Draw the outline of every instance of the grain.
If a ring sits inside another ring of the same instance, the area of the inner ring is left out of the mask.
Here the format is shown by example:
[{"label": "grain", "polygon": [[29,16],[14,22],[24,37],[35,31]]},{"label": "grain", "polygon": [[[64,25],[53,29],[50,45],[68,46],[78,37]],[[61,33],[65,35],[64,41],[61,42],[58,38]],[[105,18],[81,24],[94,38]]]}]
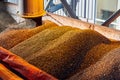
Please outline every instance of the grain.
[{"label": "grain", "polygon": [[28,61],[28,62],[43,70],[52,75],[58,78],[59,79],[65,79],[71,75],[71,73],[76,72],[76,71],[80,66],[81,62],[83,58],[86,54],[88,50],[89,50],[94,46],[101,43],[109,43],[110,41],[106,38],[100,34],[94,31],[90,30],[72,30],[65,33],[65,34],[51,42],[44,48],[36,53],[32,55],[25,59]]},{"label": "grain", "polygon": [[116,48],[107,53],[97,62],[89,67],[82,71],[82,73],[78,73],[74,76],[69,79],[66,80],[119,80],[120,78],[120,47],[119,47],[117,48]]},{"label": "grain", "polygon": [[57,38],[62,35],[66,32],[70,30],[74,29],[74,28],[66,26],[62,27],[64,26],[60,27],[55,27],[43,30],[44,31],[40,32],[39,33],[24,41],[15,46],[11,49],[9,50],[12,52],[20,56],[25,59],[27,57],[30,55],[32,55],[32,54],[37,52],[39,49],[39,51],[43,48],[51,41]]},{"label": "grain", "polygon": [[101,59],[105,54],[114,49],[118,47],[120,47],[120,42],[118,41],[112,41],[111,43],[107,44],[103,44],[103,43],[96,46],[91,49],[86,55],[81,65],[80,70],[83,70],[91,65],[96,63],[96,62],[100,60],[98,59]]},{"label": "grain", "polygon": [[13,30],[5,33],[1,33],[0,36],[0,46],[5,47],[3,48],[9,49],[13,47],[19,43],[27,39],[41,31],[47,28],[57,26],[55,23],[49,21],[45,21],[47,22],[45,23],[41,26],[31,29],[17,30]]}]

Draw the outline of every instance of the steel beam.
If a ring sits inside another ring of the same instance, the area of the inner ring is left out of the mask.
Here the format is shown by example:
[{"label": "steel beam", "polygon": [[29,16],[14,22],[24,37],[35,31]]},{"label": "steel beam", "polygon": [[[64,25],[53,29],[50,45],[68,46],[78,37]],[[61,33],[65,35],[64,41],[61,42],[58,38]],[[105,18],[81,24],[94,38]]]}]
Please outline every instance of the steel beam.
[{"label": "steel beam", "polygon": [[63,5],[66,9],[68,12],[69,16],[71,16],[73,18],[78,19],[78,18],[70,6],[67,2],[66,0],[59,0],[61,1]]},{"label": "steel beam", "polygon": [[111,24],[114,20],[120,16],[120,9],[117,11],[106,20],[102,25],[103,26],[109,26],[109,24]]}]

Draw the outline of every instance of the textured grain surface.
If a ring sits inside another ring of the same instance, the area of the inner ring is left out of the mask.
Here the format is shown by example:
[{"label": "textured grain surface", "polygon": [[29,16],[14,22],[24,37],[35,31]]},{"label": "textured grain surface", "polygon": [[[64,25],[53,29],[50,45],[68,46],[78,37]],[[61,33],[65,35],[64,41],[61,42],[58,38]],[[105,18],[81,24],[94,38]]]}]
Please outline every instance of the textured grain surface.
[{"label": "textured grain surface", "polygon": [[99,58],[100,59],[106,54],[110,51],[118,47],[120,47],[120,42],[119,41],[117,42],[118,41],[114,41],[108,44],[103,44],[103,43],[98,45],[94,47],[88,52],[87,53],[85,57],[84,58],[83,62],[82,62],[80,70],[82,70],[88,67],[93,64],[95,64],[98,60],[99,62]]},{"label": "textured grain surface", "polygon": [[26,40],[15,46],[11,49],[9,50],[16,54],[22,57],[23,58],[25,58],[35,53],[39,50],[39,51],[43,48],[51,41],[59,37],[65,33],[66,32],[73,29],[74,28],[70,27],[64,26],[65,27],[61,26],[63,27],[54,27],[47,29],[46,29],[41,32],[40,32],[32,37]]},{"label": "textured grain surface", "polygon": [[93,65],[92,65],[86,69],[79,73],[78,73],[74,76],[67,80],[119,80],[120,78],[120,47],[118,48],[117,48],[105,54],[98,62]]},{"label": "textured grain surface", "polygon": [[3,48],[9,49],[21,42],[29,38],[39,32],[47,28],[57,26],[55,23],[48,21],[46,21],[43,25],[32,29],[18,30],[13,30],[5,33],[1,33],[0,36],[0,46],[5,47]]},{"label": "textured grain surface", "polygon": [[75,72],[80,65],[83,58],[88,50],[89,50],[94,46],[101,43],[109,43],[109,40],[104,37],[98,33],[91,30],[71,30],[73,31],[69,31],[62,36],[57,39],[56,39],[48,44],[45,48],[40,51],[39,51],[36,53],[25,59],[28,61],[28,62],[43,70],[56,77],[59,79],[64,79],[68,77],[71,73]]}]

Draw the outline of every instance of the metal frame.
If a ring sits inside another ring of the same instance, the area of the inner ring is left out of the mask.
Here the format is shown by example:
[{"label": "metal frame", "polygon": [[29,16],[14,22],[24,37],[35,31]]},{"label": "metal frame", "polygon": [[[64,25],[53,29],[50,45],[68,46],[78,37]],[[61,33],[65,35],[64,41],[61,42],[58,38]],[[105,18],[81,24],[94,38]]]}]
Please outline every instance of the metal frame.
[{"label": "metal frame", "polygon": [[53,2],[53,0],[48,0],[46,6],[45,5],[45,10],[49,11],[47,12],[52,12],[52,13],[62,8],[63,8],[64,5],[64,7],[67,11],[70,17],[77,19],[78,19],[78,18],[71,7],[70,6],[67,2],[66,0],[59,0],[62,2],[59,4],[55,5]]},{"label": "metal frame", "polygon": [[[52,8],[53,7],[57,9],[53,9],[51,10],[55,10],[50,12],[63,16],[70,16],[71,17],[72,15],[72,18],[80,19],[80,20],[92,23],[95,23],[96,13],[96,0],[60,0],[62,4],[64,7],[65,8],[61,8],[58,6],[57,5],[50,7],[49,5],[49,8]],[[48,5],[49,1],[52,1],[56,3],[58,1],[56,0],[45,0],[45,7],[48,7],[49,3]],[[59,9],[57,8],[59,7]],[[54,12],[55,11],[57,12]]]},{"label": "metal frame", "polygon": [[120,9],[117,11],[106,20],[102,25],[105,26],[109,26],[109,24],[111,24],[114,20],[120,16]]}]

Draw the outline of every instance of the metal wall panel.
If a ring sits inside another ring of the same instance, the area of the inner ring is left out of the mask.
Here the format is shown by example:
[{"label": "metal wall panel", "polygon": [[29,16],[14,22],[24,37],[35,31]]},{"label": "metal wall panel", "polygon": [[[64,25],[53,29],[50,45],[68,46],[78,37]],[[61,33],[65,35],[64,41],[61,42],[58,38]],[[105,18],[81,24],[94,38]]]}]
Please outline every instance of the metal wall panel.
[{"label": "metal wall panel", "polygon": [[[93,23],[95,22],[96,12],[96,0],[67,0],[68,3],[79,18],[80,19],[84,19],[82,20],[87,21]],[[64,10],[66,9],[61,9],[53,13],[58,14],[64,16],[70,16],[66,13],[68,12]],[[55,3],[59,1],[60,0],[53,0]],[[44,0],[45,4],[47,1],[48,0]]]},{"label": "metal wall panel", "polygon": [[[80,19],[85,20],[83,21],[87,21],[93,23],[95,22],[96,12],[96,0],[67,0],[68,3],[79,18]],[[69,15],[65,9],[61,9],[53,13],[58,14],[64,16],[69,16]],[[3,1],[8,2],[18,4],[18,0],[5,0]],[[54,3],[56,3],[61,0],[53,0]],[[44,0],[44,4],[45,6],[48,0]]]}]

